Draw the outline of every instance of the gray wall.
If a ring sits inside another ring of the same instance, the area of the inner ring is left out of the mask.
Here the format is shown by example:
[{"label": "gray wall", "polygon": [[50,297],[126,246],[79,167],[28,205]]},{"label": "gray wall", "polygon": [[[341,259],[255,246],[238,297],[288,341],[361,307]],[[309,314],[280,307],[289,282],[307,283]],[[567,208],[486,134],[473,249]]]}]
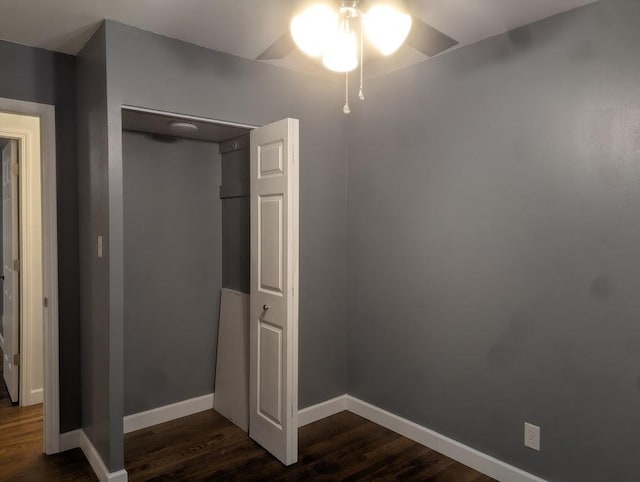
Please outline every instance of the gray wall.
[{"label": "gray wall", "polygon": [[249,190],[250,174],[250,154],[248,140],[248,135],[240,141],[241,149],[221,153],[223,191],[225,195],[222,201],[222,287],[246,293],[250,292],[250,217]]},{"label": "gray wall", "polygon": [[[567,481],[638,481],[637,433],[640,426],[640,305],[638,301],[640,245],[640,56],[640,1],[602,0],[597,3],[488,40],[369,83],[366,103],[354,111],[349,148],[349,346],[349,393],[545,478]],[[542,452],[523,447],[523,421],[542,426]]]},{"label": "gray wall", "polygon": [[[83,297],[89,306],[83,320],[83,365],[83,392],[89,399],[83,401],[83,422],[94,426],[91,436],[111,471],[123,467],[122,425],[124,390],[124,314],[124,257],[122,187],[122,134],[121,105],[133,105],[260,126],[285,117],[300,118],[301,181],[300,352],[300,408],[343,394],[346,389],[346,158],[345,117],[341,114],[340,86],[266,65],[206,49],[108,21],[83,51],[86,62],[107,54],[106,69],[101,69],[97,63],[89,76],[83,76],[83,87],[94,85],[81,111],[94,113],[100,121],[93,149],[83,151],[90,157],[91,175],[85,177],[96,183],[89,194],[94,215],[82,229],[82,253],[94,251],[96,228],[105,233],[107,254],[104,261],[96,262],[86,255],[82,270],[93,283],[93,298]],[[104,146],[103,102],[93,103],[93,93],[99,96],[106,76],[108,137]],[[103,30],[106,34],[106,44],[91,54],[94,47],[103,42]],[[96,354],[102,355],[102,367],[97,364]],[[89,335],[84,333],[85,324],[89,326]],[[103,395],[103,403],[95,398]]]},{"label": "gray wall", "polygon": [[[110,274],[109,189],[109,177],[110,173],[107,117],[107,86],[105,29],[101,27],[77,56],[78,102],[78,172],[80,207],[79,212],[82,340],[81,349],[82,427],[111,471],[120,470],[123,463],[122,440],[109,436],[113,431],[122,426],[122,394],[115,398],[109,387],[122,385],[122,352],[113,352],[121,346],[122,334],[110,322]],[[103,236],[103,258],[97,258],[97,236]]]},{"label": "gray wall", "polygon": [[78,210],[75,105],[75,57],[0,41],[0,63],[2,70],[0,77],[0,97],[54,105],[56,109],[57,208],[58,228],[59,332],[60,402],[60,426],[62,433],[80,427],[80,330],[79,307],[78,242]]},{"label": "gray wall", "polygon": [[[345,392],[346,384],[346,211],[346,156],[345,117],[341,111],[340,86],[277,68],[203,48],[109,21],[107,25],[110,77],[110,110],[118,110],[122,103],[254,125],[263,125],[288,116],[300,119],[301,178],[300,357],[300,406],[304,407]],[[119,133],[113,130],[111,139],[115,147],[119,142]],[[327,349],[333,353],[332,357],[326,357]],[[111,161],[116,164],[118,159],[112,156]]]},{"label": "gray wall", "polygon": [[221,282],[221,201],[217,192],[221,181],[218,144],[184,139],[164,138],[126,130],[123,134],[124,223],[124,356],[125,361],[124,408],[125,415],[144,411],[213,392],[214,382]]}]

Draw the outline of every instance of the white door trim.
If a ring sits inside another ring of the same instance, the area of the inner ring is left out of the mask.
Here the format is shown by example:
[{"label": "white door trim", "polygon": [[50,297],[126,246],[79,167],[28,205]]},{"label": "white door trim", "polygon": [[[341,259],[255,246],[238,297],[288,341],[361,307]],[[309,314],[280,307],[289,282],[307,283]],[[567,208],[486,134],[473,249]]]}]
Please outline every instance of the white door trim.
[{"label": "white door trim", "polygon": [[[42,270],[40,288],[23,282],[21,297],[24,301],[23,306],[28,303],[31,310],[43,310],[44,380],[44,449],[47,454],[57,453],[59,449],[59,345],[58,316],[57,215],[56,172],[55,107],[50,105],[0,98],[0,111],[8,113],[38,117],[40,121],[40,163],[25,157],[20,169],[23,204],[28,204],[29,193],[37,193],[38,205],[32,203],[21,211],[21,218],[26,215],[28,220],[20,219],[24,226],[28,226],[29,220],[40,217],[41,243],[34,243],[25,236],[21,238],[22,265]],[[10,128],[0,125],[0,136],[17,139],[22,142],[26,142],[25,132],[16,132]],[[43,295],[48,301],[48,307],[43,308]],[[39,257],[34,251],[40,250]]]},{"label": "white door trim", "polygon": [[[42,250],[42,203],[40,157],[41,159],[40,118],[33,116],[26,116],[15,113],[0,113],[0,137],[11,138],[17,142],[17,150],[18,176],[14,179],[13,174],[9,177],[12,187],[15,179],[15,205],[17,217],[13,239],[17,244],[3,263],[12,267],[13,271],[17,271],[18,286],[13,309],[17,311],[17,320],[19,324],[19,346],[18,350],[20,361],[18,370],[19,384],[19,406],[27,406],[43,403],[44,374],[43,345],[43,312],[42,301],[43,297]],[[19,260],[19,268],[11,265],[15,260]],[[13,286],[14,281],[4,280]],[[9,169],[14,173],[14,166]]]}]

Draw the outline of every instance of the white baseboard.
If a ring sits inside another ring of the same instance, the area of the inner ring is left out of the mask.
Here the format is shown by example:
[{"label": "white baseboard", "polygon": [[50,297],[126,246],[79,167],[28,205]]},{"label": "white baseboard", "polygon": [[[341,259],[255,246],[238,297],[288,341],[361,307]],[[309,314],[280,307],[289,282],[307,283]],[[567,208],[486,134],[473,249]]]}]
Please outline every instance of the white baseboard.
[{"label": "white baseboard", "polygon": [[59,450],[62,452],[76,448],[80,448],[88,461],[98,479],[102,482],[127,482],[128,475],[125,469],[115,472],[109,472],[106,467],[100,455],[95,447],[82,429],[78,429],[70,432],[60,434],[59,439]]},{"label": "white baseboard", "polygon": [[44,392],[43,388],[37,388],[39,389],[34,389],[30,390],[28,403],[29,405],[33,405],[41,403],[43,403],[44,397]]},{"label": "white baseboard", "polygon": [[114,472],[109,472],[97,450],[85,433],[81,428],[77,436],[79,440],[79,445],[98,479],[102,482],[128,482],[128,475],[125,469]]},{"label": "white baseboard", "polygon": [[125,416],[123,420],[123,433],[128,433],[145,428],[190,415],[206,410],[213,409],[214,401],[214,393],[209,394],[157,408],[147,411]]},{"label": "white baseboard", "polygon": [[347,410],[421,444],[474,469],[499,481],[510,482],[545,482],[544,480],[536,476],[481,452],[434,431],[351,396],[346,395],[346,406]]},{"label": "white baseboard", "polygon": [[[349,395],[345,394],[298,411],[298,421],[300,427],[347,410],[453,459],[499,481],[508,482],[545,482],[543,479],[497,459],[432,430],[422,426]],[[126,433],[213,408],[213,393],[167,406],[124,417],[124,432]],[[127,482],[127,474],[125,470],[109,473],[97,451],[83,431],[80,429],[60,435],[60,452],[78,447],[82,449],[97,476],[102,481]]]},{"label": "white baseboard", "polygon": [[81,429],[77,429],[69,432],[61,433],[59,436],[59,452],[63,452],[71,449],[80,448],[81,440]]},{"label": "white baseboard", "polygon": [[298,411],[298,426],[301,427],[314,422],[338,413],[347,409],[347,395],[342,395],[329,400],[300,410]]}]

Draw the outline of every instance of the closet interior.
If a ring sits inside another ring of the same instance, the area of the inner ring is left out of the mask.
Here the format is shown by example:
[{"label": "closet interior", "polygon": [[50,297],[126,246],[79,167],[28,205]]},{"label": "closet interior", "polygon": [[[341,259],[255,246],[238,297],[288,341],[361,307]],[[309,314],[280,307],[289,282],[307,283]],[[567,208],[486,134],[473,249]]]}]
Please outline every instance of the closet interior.
[{"label": "closet interior", "polygon": [[249,156],[249,127],[221,124],[205,119],[123,108],[122,125],[124,240],[124,433],[148,426],[139,415],[174,404],[189,412],[212,406],[247,432],[248,426],[248,300],[250,267]]}]

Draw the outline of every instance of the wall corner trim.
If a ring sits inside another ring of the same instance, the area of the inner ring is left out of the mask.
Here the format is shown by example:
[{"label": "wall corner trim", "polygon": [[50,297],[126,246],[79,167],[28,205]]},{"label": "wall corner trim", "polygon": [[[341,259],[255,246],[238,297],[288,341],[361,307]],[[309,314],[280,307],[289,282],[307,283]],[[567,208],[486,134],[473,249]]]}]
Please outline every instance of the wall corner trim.
[{"label": "wall corner trim", "polygon": [[446,436],[347,394],[345,394],[300,410],[298,418],[299,427],[306,425],[346,410],[384,427],[476,470],[497,480],[513,482],[545,482],[545,480],[454,440]]},{"label": "wall corner trim", "polygon": [[83,430],[80,430],[80,447],[96,475],[101,482],[128,482],[128,475],[125,469],[114,472],[109,472],[97,450]]},{"label": "wall corner trim", "polygon": [[125,416],[123,420],[123,433],[128,433],[190,415],[206,410],[213,409],[214,403],[214,393],[204,395],[153,409],[147,411]]},{"label": "wall corner trim", "polygon": [[61,452],[77,448],[81,449],[98,479],[102,482],[128,482],[128,475],[125,469],[114,472],[109,472],[104,463],[100,455],[95,447],[82,429],[78,429],[60,434],[59,443],[59,450]]},{"label": "wall corner trim", "polygon": [[59,452],[62,452],[70,450],[81,447],[81,435],[82,429],[77,429],[69,432],[61,433],[59,437]]},{"label": "wall corner trim", "polygon": [[298,426],[301,427],[338,413],[347,410],[347,403],[348,395],[342,395],[337,397],[336,397],[306,408],[299,410],[298,415]]}]

